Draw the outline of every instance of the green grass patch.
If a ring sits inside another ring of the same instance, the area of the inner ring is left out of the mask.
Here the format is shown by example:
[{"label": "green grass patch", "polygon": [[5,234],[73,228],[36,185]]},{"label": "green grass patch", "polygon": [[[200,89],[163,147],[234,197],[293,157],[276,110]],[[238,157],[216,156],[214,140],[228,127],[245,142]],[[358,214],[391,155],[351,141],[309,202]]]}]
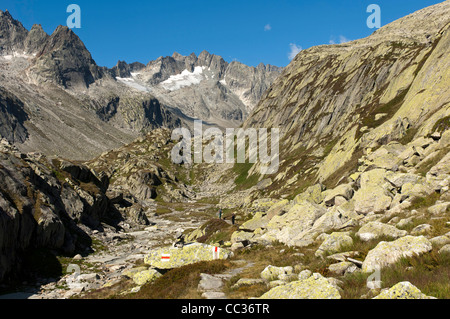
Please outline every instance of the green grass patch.
[{"label": "green grass patch", "polygon": [[324,148],[323,155],[324,153],[323,157],[325,158],[330,154],[332,150],[336,145],[338,143],[339,139],[336,139],[326,144]]},{"label": "green grass patch", "polygon": [[[380,104],[379,102],[374,102],[368,111],[362,114],[367,114],[361,121],[361,127],[366,126],[369,128],[373,128],[377,127],[388,120],[392,118],[402,105],[406,96],[409,91],[410,87],[402,91],[394,98],[390,101],[384,104]],[[375,121],[375,114],[387,114],[379,119]]]},{"label": "green grass patch", "polygon": [[308,187],[313,186],[313,181],[310,179],[303,177],[302,177],[300,183],[295,186],[297,186],[293,192],[287,197],[285,198],[291,201],[295,199],[295,197],[304,192],[305,192]]},{"label": "green grass patch", "polygon": [[[369,104],[359,108],[358,112],[364,115],[361,119],[357,133],[355,137],[356,141],[357,140],[362,137],[364,133],[359,129],[365,126],[369,128],[375,128],[379,126],[393,117],[401,107],[407,94],[409,91],[410,87],[407,88],[398,93],[392,100],[382,105],[380,102],[381,97],[387,88],[387,84],[381,88],[377,90],[374,94],[373,102]],[[376,114],[387,114],[376,121],[375,119]]]},{"label": "green grass patch", "polygon": [[435,132],[437,131],[438,132],[442,133],[450,128],[450,116],[447,116],[437,121],[434,126],[432,131]]},{"label": "green grass patch", "polygon": [[223,220],[219,219],[214,219],[207,222],[199,228],[204,231],[205,234],[201,237],[197,239],[198,242],[211,244],[216,243],[223,241],[229,241],[233,232],[237,231],[239,227],[235,226],[229,224]]},{"label": "green grass patch", "polygon": [[241,277],[240,275],[235,275],[231,280],[227,282],[224,288],[225,293],[229,299],[247,299],[253,297],[260,297],[265,293],[271,289],[264,283],[261,284],[247,285],[237,288],[231,288]]},{"label": "green grass patch", "polygon": [[355,273],[348,274],[343,277],[339,278],[343,283],[341,286],[342,290],[341,295],[342,299],[361,299],[361,297],[368,294],[370,290],[367,286],[367,280],[371,273],[353,272]]},{"label": "green grass patch", "polygon": [[119,296],[116,298],[133,299],[201,299],[201,294],[196,290],[200,281],[200,273],[212,274],[216,274],[224,272],[232,266],[231,262],[224,260],[214,260],[216,261],[201,262],[194,264],[185,266],[170,270],[161,277],[157,279],[152,283],[143,286],[139,292],[134,294],[130,294],[126,296]]},{"label": "green grass patch", "polygon": [[434,250],[431,252],[420,256],[416,256],[409,258],[403,258],[395,264],[381,270],[381,279],[383,283],[383,288],[387,288],[391,287],[399,282],[408,281],[421,290],[424,294],[435,297],[439,299],[450,299],[450,254],[440,254]]},{"label": "green grass patch", "polygon": [[343,176],[349,176],[357,170],[358,166],[358,161],[363,155],[363,150],[359,148],[355,150],[351,157],[349,161],[348,161],[323,181],[323,183],[327,189],[332,189],[338,186],[341,181],[347,182],[347,179],[342,179]]},{"label": "green grass patch", "polygon": [[256,164],[252,163],[236,163],[233,168],[233,172],[238,176],[235,179],[235,183],[237,187],[237,189],[246,189],[256,185],[259,179],[259,175],[258,174],[254,174],[250,176],[248,176],[250,169]]},{"label": "green grass patch", "polygon": [[227,229],[222,231],[220,231],[216,232],[213,236],[211,236],[209,240],[205,243],[212,244],[219,243],[223,243],[231,240],[231,237],[234,232],[238,230],[238,226],[232,226]]},{"label": "green grass patch", "polygon": [[423,215],[414,218],[410,223],[403,227],[397,227],[400,229],[410,232],[416,227],[420,225],[427,224],[431,225],[432,229],[426,234],[431,238],[443,235],[449,232],[449,226],[445,223],[449,220],[445,216],[441,216],[441,218],[434,216],[426,211],[426,207],[423,208]]},{"label": "green grass patch", "polygon": [[135,285],[133,281],[129,279],[124,279],[114,284],[109,287],[105,287],[103,288],[90,290],[82,295],[78,296],[74,296],[73,299],[83,299],[96,300],[109,299],[113,299],[124,298],[121,294],[125,291],[132,289]]},{"label": "green grass patch", "polygon": [[414,127],[409,127],[411,128],[408,128],[404,136],[399,139],[398,142],[404,145],[405,145],[413,141],[414,138],[418,131],[418,128]]},{"label": "green grass patch", "polygon": [[440,193],[435,192],[430,195],[425,197],[414,197],[411,202],[411,206],[408,208],[412,210],[417,210],[422,208],[426,208],[434,205],[436,202],[441,197]]},{"label": "green grass patch", "polygon": [[419,166],[417,168],[417,173],[423,176],[427,176],[426,175],[430,170],[433,166],[434,166],[446,156],[450,150],[450,147],[446,147],[438,152],[434,157],[424,162],[421,162]]},{"label": "green grass patch", "polygon": [[156,213],[158,215],[164,215],[172,212],[173,211],[169,208],[164,206],[158,205],[157,204]]},{"label": "green grass patch", "polygon": [[105,251],[109,248],[103,244],[103,242],[95,238],[92,238],[92,242],[91,246],[96,252],[101,251]]},{"label": "green grass patch", "polygon": [[57,171],[59,170],[52,169],[52,172],[55,177],[62,183],[64,183],[66,178],[70,175],[69,174],[65,172]]}]

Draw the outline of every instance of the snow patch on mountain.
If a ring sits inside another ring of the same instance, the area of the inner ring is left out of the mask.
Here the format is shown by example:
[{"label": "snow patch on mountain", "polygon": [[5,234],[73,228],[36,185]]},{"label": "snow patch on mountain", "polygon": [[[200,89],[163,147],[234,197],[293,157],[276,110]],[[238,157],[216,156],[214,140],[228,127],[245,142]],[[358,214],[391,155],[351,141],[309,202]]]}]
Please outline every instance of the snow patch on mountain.
[{"label": "snow patch on mountain", "polygon": [[[5,55],[1,56],[3,59],[8,60],[8,61],[13,59],[14,58],[23,58],[27,59],[31,57],[31,56],[24,53],[17,52],[13,52],[13,53],[9,55]],[[37,54],[33,54],[34,57]]]},{"label": "snow patch on mountain", "polygon": [[184,70],[181,74],[171,76],[165,81],[160,84],[164,89],[171,91],[175,91],[180,89],[186,87],[193,85],[198,84],[205,79],[203,72],[205,69],[205,67],[196,66],[193,72],[189,72],[188,70]]},{"label": "snow patch on mountain", "polygon": [[137,81],[133,78],[126,78],[116,77],[116,80],[130,87],[140,91],[143,92],[150,92],[150,90],[146,87],[136,82]]}]

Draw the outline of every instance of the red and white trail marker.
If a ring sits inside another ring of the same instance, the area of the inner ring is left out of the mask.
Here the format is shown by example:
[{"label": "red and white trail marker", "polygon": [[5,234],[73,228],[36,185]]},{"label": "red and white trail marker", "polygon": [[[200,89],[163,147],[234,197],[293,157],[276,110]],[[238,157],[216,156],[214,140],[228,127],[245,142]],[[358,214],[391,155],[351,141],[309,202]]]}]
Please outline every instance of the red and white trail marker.
[{"label": "red and white trail marker", "polygon": [[220,252],[220,248],[216,247],[213,247],[213,258],[214,260],[219,259]]},{"label": "red and white trail marker", "polygon": [[161,259],[163,262],[167,262],[170,261],[170,254],[163,254],[161,255]]}]

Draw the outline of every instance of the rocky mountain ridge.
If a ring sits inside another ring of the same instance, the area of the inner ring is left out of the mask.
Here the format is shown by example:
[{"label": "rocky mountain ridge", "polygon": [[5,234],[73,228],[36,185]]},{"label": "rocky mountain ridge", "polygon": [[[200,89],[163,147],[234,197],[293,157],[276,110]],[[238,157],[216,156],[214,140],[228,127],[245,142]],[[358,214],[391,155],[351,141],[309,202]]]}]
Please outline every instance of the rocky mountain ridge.
[{"label": "rocky mountain ridge", "polygon": [[161,57],[154,61],[150,61],[144,68],[139,64],[137,68],[119,61],[115,69],[120,68],[122,71],[119,80],[139,90],[150,92],[166,104],[176,107],[185,114],[193,118],[200,118],[207,122],[211,122],[223,127],[228,123],[239,126],[256,104],[261,96],[280,73],[283,68],[261,64],[256,67],[250,67],[236,61],[229,63],[219,56],[204,51],[197,57],[195,52],[188,56],[183,56],[175,52],[172,56]]},{"label": "rocky mountain ridge", "polygon": [[2,110],[16,110],[2,117],[14,124],[2,122],[4,129],[9,126],[10,130],[2,130],[2,136],[25,152],[39,151],[51,156],[61,156],[73,159],[89,159],[103,152],[132,141],[143,132],[162,126],[176,127],[181,125],[180,115],[162,104],[150,94],[130,91],[127,87],[117,82],[106,68],[98,67],[81,40],[69,28],[60,26],[49,36],[36,24],[29,32],[6,11],[0,14],[1,32],[0,71],[1,101]]},{"label": "rocky mountain ridge", "polygon": [[[72,159],[90,159],[105,151],[133,141],[138,136],[158,127],[172,128],[192,125],[194,119],[202,119],[210,125],[218,124],[223,127],[239,126],[248,113],[247,108],[235,91],[220,82],[226,69],[231,74],[232,68],[220,57],[204,52],[190,63],[188,57],[175,56],[152,61],[146,66],[138,62],[130,64],[121,61],[111,69],[98,66],[83,43],[73,31],[64,26],[59,26],[51,35],[47,35],[40,25],[34,25],[29,32],[6,11],[0,13],[1,34],[0,49],[0,84],[5,95],[14,97],[18,109],[23,109],[27,116],[10,121],[24,124],[14,126],[19,132],[4,131],[2,136],[18,146],[23,152],[40,151],[52,156],[62,156]],[[253,68],[233,63],[237,69],[244,70],[234,86],[250,86],[245,88],[245,98],[255,102],[279,72],[278,68],[269,66]],[[191,74],[187,74],[187,80],[180,74],[201,67],[201,74],[206,66],[211,67],[208,81],[202,73],[194,86],[181,84],[182,88],[171,92],[161,86],[162,82],[169,80],[179,84],[192,80]],[[144,76],[146,82],[142,83],[134,78]],[[157,89],[153,90],[152,84],[159,84]],[[9,107],[4,102],[2,108]]]}]

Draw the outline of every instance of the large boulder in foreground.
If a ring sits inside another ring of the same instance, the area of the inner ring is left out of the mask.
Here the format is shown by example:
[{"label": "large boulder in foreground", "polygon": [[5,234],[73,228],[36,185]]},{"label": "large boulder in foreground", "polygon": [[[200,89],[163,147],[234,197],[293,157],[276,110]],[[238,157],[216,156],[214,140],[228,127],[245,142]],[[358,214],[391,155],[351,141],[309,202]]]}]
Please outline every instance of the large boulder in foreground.
[{"label": "large boulder in foreground", "polygon": [[260,297],[260,299],[341,299],[338,289],[331,284],[328,280],[318,273],[315,273],[308,278],[301,280],[289,283],[285,285],[279,286],[272,289]]},{"label": "large boulder in foreground", "polygon": [[412,236],[406,236],[391,242],[381,242],[373,249],[368,253],[366,258],[363,263],[362,267],[362,271],[367,273],[372,272],[378,268],[381,268],[396,263],[403,257],[410,257],[428,252],[432,250],[432,244],[428,239],[423,236],[416,237]]},{"label": "large boulder in foreground", "polygon": [[391,288],[382,292],[377,296],[372,299],[436,299],[436,298],[428,296],[424,294],[416,287],[409,282],[401,282],[395,285]]},{"label": "large boulder in foreground", "polygon": [[316,185],[308,187],[304,192],[298,195],[294,198],[294,203],[296,204],[300,203],[305,200],[310,202],[312,203],[319,204],[323,201],[324,195],[325,194],[321,191],[323,190],[323,186],[320,184],[316,184]]},{"label": "large boulder in foreground", "polygon": [[152,267],[159,269],[172,269],[203,261],[210,261],[218,259],[227,259],[232,256],[232,252],[224,249],[209,245],[196,243],[186,245],[182,248],[168,247],[155,250],[151,252],[145,257],[144,262]]}]

